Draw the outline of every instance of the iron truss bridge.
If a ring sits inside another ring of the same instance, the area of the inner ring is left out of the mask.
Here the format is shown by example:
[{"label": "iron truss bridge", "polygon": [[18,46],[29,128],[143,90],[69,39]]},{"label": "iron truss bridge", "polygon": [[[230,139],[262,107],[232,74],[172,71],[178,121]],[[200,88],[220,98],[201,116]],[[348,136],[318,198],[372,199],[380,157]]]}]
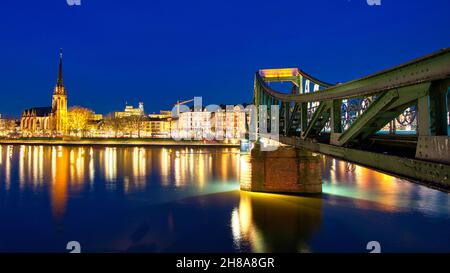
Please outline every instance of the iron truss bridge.
[{"label": "iron truss bridge", "polygon": [[[269,109],[273,105],[280,106],[279,121],[280,142],[325,154],[374,168],[444,189],[450,190],[450,150],[448,101],[450,81],[450,47],[436,52],[395,67],[346,83],[330,84],[313,77],[298,68],[264,69],[257,72],[254,81],[254,105],[267,105]],[[274,84],[278,87],[288,87],[284,92],[275,90]],[[270,129],[271,118],[269,113],[267,124]]]}]

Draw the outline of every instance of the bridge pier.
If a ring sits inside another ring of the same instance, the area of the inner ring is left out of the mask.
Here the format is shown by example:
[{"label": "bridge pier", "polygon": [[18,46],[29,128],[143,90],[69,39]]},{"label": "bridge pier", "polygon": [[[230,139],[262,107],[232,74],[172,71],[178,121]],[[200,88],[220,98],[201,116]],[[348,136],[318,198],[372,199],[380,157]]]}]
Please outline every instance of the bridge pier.
[{"label": "bridge pier", "polygon": [[261,151],[257,145],[252,149],[251,154],[241,155],[241,163],[240,190],[259,192],[282,193],[309,194],[315,194],[322,193],[322,169],[320,157],[311,152],[301,149],[297,149],[293,147],[281,146],[276,151]]}]

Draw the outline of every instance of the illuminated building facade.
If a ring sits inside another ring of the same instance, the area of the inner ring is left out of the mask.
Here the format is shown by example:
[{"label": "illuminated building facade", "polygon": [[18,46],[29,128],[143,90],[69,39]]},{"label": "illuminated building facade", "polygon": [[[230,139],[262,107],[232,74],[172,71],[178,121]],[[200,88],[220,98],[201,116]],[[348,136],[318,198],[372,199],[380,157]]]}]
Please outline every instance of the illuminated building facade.
[{"label": "illuminated building facade", "polygon": [[114,114],[115,118],[122,118],[134,116],[144,116],[144,106],[143,102],[139,102],[139,104],[137,108],[134,108],[134,107],[130,105],[126,105],[124,111],[122,112],[115,112]]},{"label": "illuminated building facade", "polygon": [[158,113],[154,113],[150,114],[149,115],[150,118],[154,118],[171,119],[172,117],[172,112],[168,110],[162,110]]},{"label": "illuminated building facade", "polygon": [[230,141],[237,141],[246,133],[246,122],[244,109],[237,106],[227,111],[224,106],[214,111],[208,111],[205,107],[204,111],[189,111],[180,113],[175,125],[173,129],[176,130],[176,135],[182,138],[198,139],[200,140],[207,139],[211,139]]},{"label": "illuminated building facade", "polygon": [[101,129],[103,120],[103,116],[102,114],[98,114],[94,112],[91,112],[88,117],[86,127],[86,137],[103,137],[105,136],[105,132]]},{"label": "illuminated building facade", "polygon": [[244,137],[246,130],[246,115],[243,109],[236,105],[232,110],[227,111],[222,108],[217,112],[212,112],[211,117],[212,130],[216,135],[221,135],[223,139],[228,140],[238,140]]},{"label": "illuminated building facade", "polygon": [[186,112],[181,112],[178,118],[175,129],[177,134],[180,138],[189,139],[203,139],[208,137],[208,135],[212,134],[211,129],[211,112],[203,111],[190,111]]},{"label": "illuminated building facade", "polygon": [[170,111],[161,110],[159,113],[153,113],[148,115],[143,121],[143,130],[146,137],[169,138],[172,126],[173,120],[172,116],[172,112]]},{"label": "illuminated building facade", "polygon": [[62,57],[62,49],[60,55],[59,67],[57,83],[54,89],[52,100],[52,106],[48,107],[34,107],[23,111],[20,126],[21,131],[23,136],[48,135],[63,135],[67,128],[67,121],[68,117],[67,108],[67,94],[63,82]]}]

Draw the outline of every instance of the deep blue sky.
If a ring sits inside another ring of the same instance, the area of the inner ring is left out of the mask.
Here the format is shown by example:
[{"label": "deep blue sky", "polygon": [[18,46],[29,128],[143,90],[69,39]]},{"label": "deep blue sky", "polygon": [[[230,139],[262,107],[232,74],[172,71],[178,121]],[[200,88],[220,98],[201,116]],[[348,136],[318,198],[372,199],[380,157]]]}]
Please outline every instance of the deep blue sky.
[{"label": "deep blue sky", "polygon": [[215,103],[235,104],[251,100],[253,79],[253,73],[260,68],[281,67],[298,67],[327,82],[344,82],[421,56],[450,45],[450,0],[382,0],[382,6],[368,6],[365,0],[272,0],[268,1],[232,0],[81,0],[81,7],[69,7],[64,0],[2,0],[0,7],[0,91],[3,98],[0,102],[0,113],[18,116],[25,107],[50,105],[52,92],[56,79],[59,47],[64,49],[64,80],[69,96],[69,105],[81,105],[102,113],[123,109],[125,101],[134,104],[143,100],[147,112],[170,109],[176,100],[203,96],[204,104]]}]

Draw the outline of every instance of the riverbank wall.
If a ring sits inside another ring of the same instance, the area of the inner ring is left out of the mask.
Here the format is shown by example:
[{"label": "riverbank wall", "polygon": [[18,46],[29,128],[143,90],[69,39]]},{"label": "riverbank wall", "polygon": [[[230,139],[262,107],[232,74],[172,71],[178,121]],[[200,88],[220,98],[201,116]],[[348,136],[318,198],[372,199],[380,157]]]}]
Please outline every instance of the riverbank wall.
[{"label": "riverbank wall", "polygon": [[199,147],[197,146],[216,147],[239,147],[239,143],[210,142],[198,141],[178,141],[170,139],[148,139],[144,140],[134,139],[82,139],[75,140],[51,139],[0,139],[0,144],[7,145],[55,145],[78,146],[185,146],[192,146]]}]

